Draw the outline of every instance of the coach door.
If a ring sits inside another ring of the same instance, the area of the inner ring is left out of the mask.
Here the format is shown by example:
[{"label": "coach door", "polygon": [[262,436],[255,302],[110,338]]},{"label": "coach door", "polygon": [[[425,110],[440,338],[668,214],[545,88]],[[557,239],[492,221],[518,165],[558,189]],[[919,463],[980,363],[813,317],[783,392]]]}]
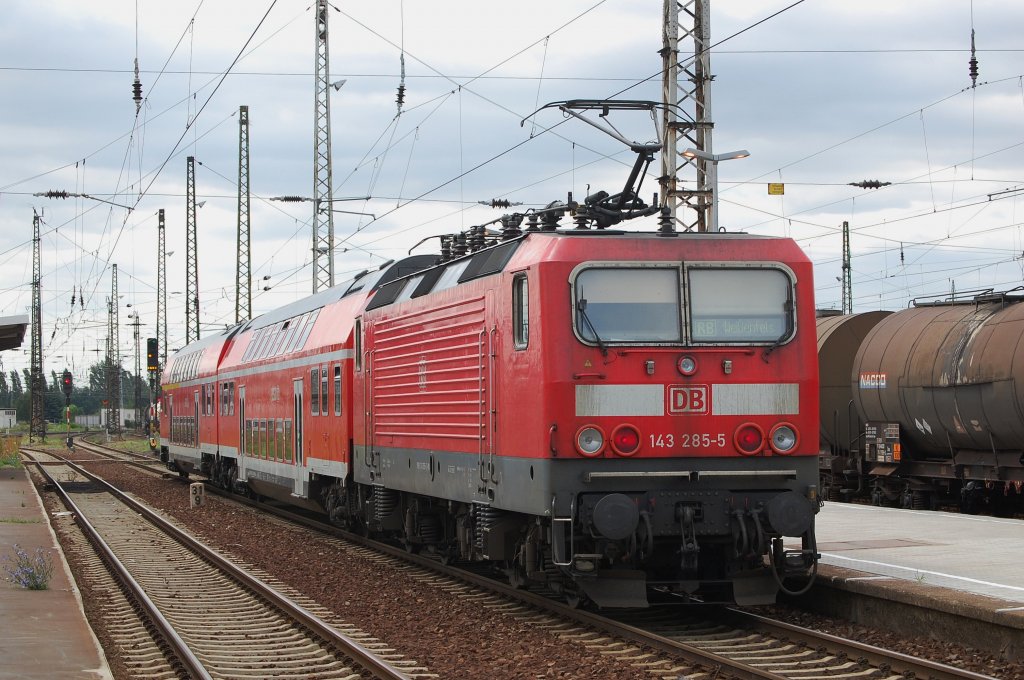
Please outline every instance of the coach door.
[{"label": "coach door", "polygon": [[245,427],[245,386],[238,387],[238,430],[239,434],[238,441],[238,454],[239,460],[248,451],[247,442],[247,438],[248,434]]},{"label": "coach door", "polygon": [[293,384],[294,447],[295,462],[294,469],[295,473],[293,494],[304,497],[304,483],[306,475],[303,445],[304,436],[303,379],[294,379]]},{"label": "coach door", "polygon": [[192,423],[192,446],[199,448],[200,444],[199,429],[200,399],[199,390],[194,391],[194,409]]}]

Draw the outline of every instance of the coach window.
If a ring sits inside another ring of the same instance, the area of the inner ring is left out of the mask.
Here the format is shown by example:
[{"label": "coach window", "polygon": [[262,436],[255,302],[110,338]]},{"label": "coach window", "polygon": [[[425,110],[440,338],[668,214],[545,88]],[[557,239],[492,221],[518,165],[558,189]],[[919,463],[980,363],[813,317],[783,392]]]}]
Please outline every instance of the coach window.
[{"label": "coach window", "polygon": [[292,421],[290,418],[283,421],[284,427],[283,431],[284,443],[284,458],[285,462],[292,462],[293,452],[293,442],[291,434],[292,426]]},{"label": "coach window", "polygon": [[308,314],[303,314],[295,319],[291,325],[288,343],[285,349],[286,353],[290,353],[298,350],[298,342],[301,338]]},{"label": "coach window", "polygon": [[770,343],[783,342],[791,337],[794,329],[792,283],[790,276],[780,268],[690,268],[688,272],[691,337],[693,342],[758,343]]},{"label": "coach window", "polygon": [[333,369],[334,397],[334,412],[335,416],[341,416],[342,397],[341,392],[342,388],[341,367],[339,364],[334,364]]},{"label": "coach window", "polygon": [[516,349],[524,349],[528,346],[529,336],[529,316],[528,283],[526,274],[519,274],[514,277],[512,285],[513,301],[513,325],[514,345]]},{"label": "coach window", "polygon": [[310,384],[311,396],[310,403],[311,415],[319,415],[320,396],[319,391],[320,389],[319,368],[311,368],[310,375]]},{"label": "coach window", "polygon": [[610,342],[657,343],[682,342],[679,268],[674,266],[642,267],[620,267],[587,267],[578,272],[573,283],[574,293],[573,305],[576,332],[579,338],[586,343],[599,345]]},{"label": "coach window", "polygon": [[301,337],[295,350],[300,351],[304,346],[313,328],[319,313],[319,310],[314,310],[309,315],[309,317],[304,327]]},{"label": "coach window", "polygon": [[328,375],[327,366],[322,367],[320,372],[321,386],[321,406],[320,410],[321,414],[325,416],[328,415],[329,391]]}]

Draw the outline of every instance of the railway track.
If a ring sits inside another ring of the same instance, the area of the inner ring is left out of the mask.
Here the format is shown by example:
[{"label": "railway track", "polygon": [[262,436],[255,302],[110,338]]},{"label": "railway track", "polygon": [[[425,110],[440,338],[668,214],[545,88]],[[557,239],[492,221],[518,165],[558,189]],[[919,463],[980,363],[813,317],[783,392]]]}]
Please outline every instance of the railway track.
[{"label": "railway track", "polygon": [[[408,679],[423,674],[423,670],[391,653],[383,644],[361,642],[239,568],[153,512],[72,462],[50,453],[29,452],[40,471],[65,504],[134,605],[142,610],[142,619],[129,636],[146,637],[145,628],[153,631],[142,641],[147,656],[167,666],[156,677],[228,678],[257,677]],[[123,613],[122,603],[111,605]]]},{"label": "railway track", "polygon": [[[844,678],[962,680],[991,680],[990,677],[746,613],[738,610],[706,606],[666,606],[611,615],[598,614],[564,606],[546,593],[515,589],[486,575],[465,570],[458,565],[444,565],[432,556],[410,554],[401,548],[378,543],[284,509],[221,492],[211,488],[212,492],[334,536],[350,550],[359,550],[364,559],[392,562],[411,578],[427,582],[458,597],[477,599],[482,605],[524,620],[567,639],[574,639],[599,653],[613,655],[649,669],[653,676],[675,678],[684,672],[688,678],[700,677],[693,667],[709,668],[709,675],[718,674],[741,678],[802,679],[813,677]],[[420,569],[409,571],[410,562]]]}]

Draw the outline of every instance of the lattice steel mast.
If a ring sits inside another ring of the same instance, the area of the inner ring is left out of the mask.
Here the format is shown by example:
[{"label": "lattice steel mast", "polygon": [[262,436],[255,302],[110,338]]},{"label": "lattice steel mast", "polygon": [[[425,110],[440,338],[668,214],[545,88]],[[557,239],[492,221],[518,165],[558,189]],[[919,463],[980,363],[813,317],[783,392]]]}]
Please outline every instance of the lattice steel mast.
[{"label": "lattice steel mast", "polygon": [[235,303],[235,323],[252,318],[251,263],[250,210],[249,140],[249,127],[248,106],[242,105],[239,110],[239,158],[237,256]]},{"label": "lattice steel mast", "polygon": [[158,365],[162,368],[167,356],[166,273],[165,210],[161,208],[158,212],[158,256],[157,279],[157,311],[156,332],[160,349]]},{"label": "lattice steel mast", "polygon": [[119,351],[118,291],[117,265],[113,264],[111,278],[111,295],[108,301],[108,324],[107,369],[106,373],[107,383],[107,431],[111,434],[119,434],[121,427],[120,405],[121,393],[121,367]]},{"label": "lattice steel mast", "polygon": [[843,239],[842,266],[842,308],[843,314],[853,314],[852,308],[853,304],[852,289],[851,262],[849,225],[848,221],[844,221],[842,233]]},{"label": "lattice steel mast", "polygon": [[[699,157],[691,159],[681,155],[686,148],[712,153],[712,129],[710,93],[710,0],[663,0],[663,100],[665,107],[662,123],[663,145],[661,160],[661,202],[668,207],[678,229],[688,231],[707,231],[712,221],[709,214],[712,206],[711,188],[715,185],[717,166]],[[696,191],[680,188],[681,172],[689,172],[690,168],[696,168]],[[680,43],[692,42],[694,58],[680,63]],[[686,25],[679,24],[681,14],[687,19]],[[692,208],[696,215],[687,214]]]},{"label": "lattice steel mast", "polygon": [[133,335],[134,345],[134,363],[133,386],[134,414],[135,430],[141,429],[142,414],[141,401],[141,375],[140,352],[139,342],[140,340],[140,321],[137,309],[131,314],[134,318],[131,324],[134,329]]},{"label": "lattice steel mast", "polygon": [[314,155],[313,220],[313,293],[321,288],[334,286],[334,222],[330,202],[333,195],[330,128],[329,77],[328,28],[328,0],[317,0],[315,43]]},{"label": "lattice steel mast", "polygon": [[187,159],[186,195],[186,335],[185,340],[186,344],[199,340],[200,336],[199,325],[199,299],[197,253],[197,235],[195,189],[195,158],[190,155]]},{"label": "lattice steel mast", "polygon": [[30,382],[30,418],[29,441],[46,441],[46,425],[44,409],[45,401],[45,381],[43,375],[42,344],[41,311],[41,302],[40,229],[41,217],[33,210],[33,262],[32,285],[32,320]]}]

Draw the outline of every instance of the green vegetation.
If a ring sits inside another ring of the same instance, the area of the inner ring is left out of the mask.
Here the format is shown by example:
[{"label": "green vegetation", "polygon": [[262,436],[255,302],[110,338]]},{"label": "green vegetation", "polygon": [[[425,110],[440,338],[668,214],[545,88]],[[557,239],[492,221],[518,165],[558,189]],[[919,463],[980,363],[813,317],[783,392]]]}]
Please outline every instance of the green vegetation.
[{"label": "green vegetation", "polygon": [[0,468],[15,467],[21,467],[21,462],[19,450],[21,442],[21,438],[16,436],[7,435],[0,438]]},{"label": "green vegetation", "polygon": [[146,454],[150,452],[149,440],[144,438],[142,439],[135,439],[133,438],[120,441],[113,441],[106,445],[123,451]]}]

